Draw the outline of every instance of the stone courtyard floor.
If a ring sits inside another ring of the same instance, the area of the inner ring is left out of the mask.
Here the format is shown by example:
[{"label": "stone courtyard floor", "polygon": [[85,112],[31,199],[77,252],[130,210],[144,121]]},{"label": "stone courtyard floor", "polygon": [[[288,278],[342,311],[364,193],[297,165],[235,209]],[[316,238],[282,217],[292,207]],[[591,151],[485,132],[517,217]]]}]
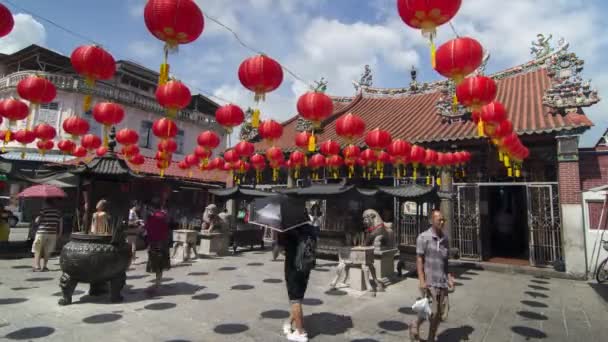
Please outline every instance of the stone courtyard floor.
[{"label": "stone courtyard floor", "polygon": [[[63,307],[56,304],[59,297],[58,280],[61,274],[56,257],[50,263],[51,273],[31,273],[31,259],[0,260],[0,340],[71,341],[286,341],[280,333],[282,321],[288,316],[287,298],[282,271],[282,261],[272,262],[270,251],[244,251],[236,255],[215,259],[202,259],[172,269],[166,273],[165,285],[157,297],[148,297],[144,292],[153,277],[145,273],[144,251],[138,251],[140,258],[128,273],[127,288],[123,292],[125,303],[110,304],[105,297],[88,297],[86,284],[79,285],[72,306]],[[476,270],[459,270],[457,289],[450,297],[450,315],[440,327],[439,341],[478,341],[501,342],[541,340],[548,341],[605,341],[608,334],[608,286],[578,281]],[[368,296],[357,297],[342,291],[329,291],[327,286],[334,274],[335,262],[319,260],[317,269],[312,272],[305,302],[305,324],[312,341],[408,341],[407,325],[414,316],[410,307],[417,293],[417,279],[407,278],[393,285],[375,298]]]}]

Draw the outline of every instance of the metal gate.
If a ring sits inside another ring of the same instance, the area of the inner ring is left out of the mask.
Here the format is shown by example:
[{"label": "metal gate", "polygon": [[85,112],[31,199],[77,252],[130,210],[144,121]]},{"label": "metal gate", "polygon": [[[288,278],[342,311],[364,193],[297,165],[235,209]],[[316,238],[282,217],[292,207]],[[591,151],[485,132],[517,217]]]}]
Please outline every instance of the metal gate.
[{"label": "metal gate", "polygon": [[529,238],[530,264],[535,266],[540,265],[547,265],[562,259],[562,249],[560,216],[557,184],[546,184],[542,185],[528,185],[527,192]]},{"label": "metal gate", "polygon": [[480,224],[479,201],[479,186],[475,185],[455,185],[457,198],[454,209],[454,217],[453,228],[451,240],[452,247],[458,248],[461,256],[467,258],[480,259],[481,253]]}]

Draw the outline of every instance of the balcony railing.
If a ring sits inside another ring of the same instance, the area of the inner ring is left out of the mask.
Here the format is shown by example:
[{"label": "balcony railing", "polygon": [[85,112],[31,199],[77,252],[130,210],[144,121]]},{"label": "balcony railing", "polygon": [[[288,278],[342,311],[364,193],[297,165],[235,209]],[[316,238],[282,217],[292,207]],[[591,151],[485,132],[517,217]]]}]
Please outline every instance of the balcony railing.
[{"label": "balcony railing", "polygon": [[[128,89],[117,87],[107,83],[101,82],[97,82],[94,89],[90,89],[86,87],[84,79],[76,76],[65,75],[36,71],[20,71],[0,78],[0,90],[16,88],[19,81],[35,73],[49,80],[60,90],[85,94],[91,93],[93,96],[107,99],[119,103],[144,110],[162,114],[165,110],[156,102],[155,98],[145,96],[140,93]],[[183,110],[178,112],[177,117],[178,120],[189,122],[218,131],[223,129],[217,123],[212,115],[205,114],[200,112],[188,110]]]}]

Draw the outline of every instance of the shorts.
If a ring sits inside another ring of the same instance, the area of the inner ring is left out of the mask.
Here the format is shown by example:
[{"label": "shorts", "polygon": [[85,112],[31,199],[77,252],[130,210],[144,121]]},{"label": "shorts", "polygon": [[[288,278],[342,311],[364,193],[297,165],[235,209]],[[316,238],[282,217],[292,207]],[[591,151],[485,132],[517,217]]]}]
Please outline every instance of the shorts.
[{"label": "shorts", "polygon": [[422,294],[432,299],[431,311],[432,309],[432,316],[440,315],[442,321],[448,320],[447,319],[449,309],[448,288],[441,288],[431,287],[425,290],[427,292]]},{"label": "shorts", "polygon": [[291,304],[297,303],[301,303],[304,297],[307,287],[310,275],[310,271],[298,271],[295,264],[296,255],[296,251],[294,247],[288,245],[285,249],[285,266],[284,268],[285,278],[289,300]]},{"label": "shorts", "polygon": [[52,233],[47,233],[37,232],[32,247],[32,253],[39,253],[42,258],[48,259],[55,250],[57,238],[56,234]]}]

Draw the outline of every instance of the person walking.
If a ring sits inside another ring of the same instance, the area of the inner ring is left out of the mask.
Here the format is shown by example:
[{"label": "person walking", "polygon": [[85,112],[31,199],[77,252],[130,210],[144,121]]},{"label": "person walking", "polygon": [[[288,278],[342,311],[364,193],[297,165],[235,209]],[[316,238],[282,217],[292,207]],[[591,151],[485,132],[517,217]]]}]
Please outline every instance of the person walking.
[{"label": "person walking", "polygon": [[170,257],[169,234],[169,218],[167,213],[161,206],[158,199],[154,199],[152,203],[153,209],[145,223],[145,228],[147,232],[148,248],[148,259],[146,269],[147,273],[155,273],[156,276],[154,285],[148,288],[147,292],[151,294],[155,293],[160,287],[164,270],[170,270]]},{"label": "person walking", "polygon": [[144,223],[139,217],[140,205],[136,202],[134,202],[132,207],[129,211],[128,224],[128,229],[127,240],[131,247],[132,253],[132,261],[136,260],[137,238]]},{"label": "person walking", "polygon": [[308,283],[310,274],[315,265],[317,236],[315,227],[310,224],[305,225],[279,234],[279,243],[283,246],[285,253],[284,272],[288,296],[290,303],[290,316],[287,321],[283,323],[283,332],[289,341],[304,342],[308,341],[308,337],[303,326],[303,318],[302,303]]},{"label": "person walking", "polygon": [[4,247],[8,245],[9,238],[10,234],[10,230],[9,219],[11,213],[7,210],[5,208],[4,204],[0,203],[0,247]]},{"label": "person walking", "polygon": [[[423,297],[430,298],[432,302],[429,332],[427,342],[434,342],[439,324],[443,317],[448,295],[448,289],[454,288],[454,279],[452,274],[448,272],[448,260],[449,246],[447,234],[443,229],[445,223],[445,219],[440,210],[436,209],[431,212],[431,227],[420,234],[417,238],[416,246],[417,262],[417,270],[419,282],[419,288]],[[424,320],[419,317],[410,324],[410,339],[413,341],[419,341],[419,328]]]},{"label": "person walking", "polygon": [[[58,236],[62,236],[63,230],[62,214],[58,208],[57,210],[57,204],[55,199],[47,198],[40,212],[39,225],[38,229],[36,233],[32,247],[32,253],[34,253],[34,259],[33,272],[45,271],[43,272],[49,271],[47,267],[48,261],[55,249]],[[41,258],[43,263],[41,268]]]}]

